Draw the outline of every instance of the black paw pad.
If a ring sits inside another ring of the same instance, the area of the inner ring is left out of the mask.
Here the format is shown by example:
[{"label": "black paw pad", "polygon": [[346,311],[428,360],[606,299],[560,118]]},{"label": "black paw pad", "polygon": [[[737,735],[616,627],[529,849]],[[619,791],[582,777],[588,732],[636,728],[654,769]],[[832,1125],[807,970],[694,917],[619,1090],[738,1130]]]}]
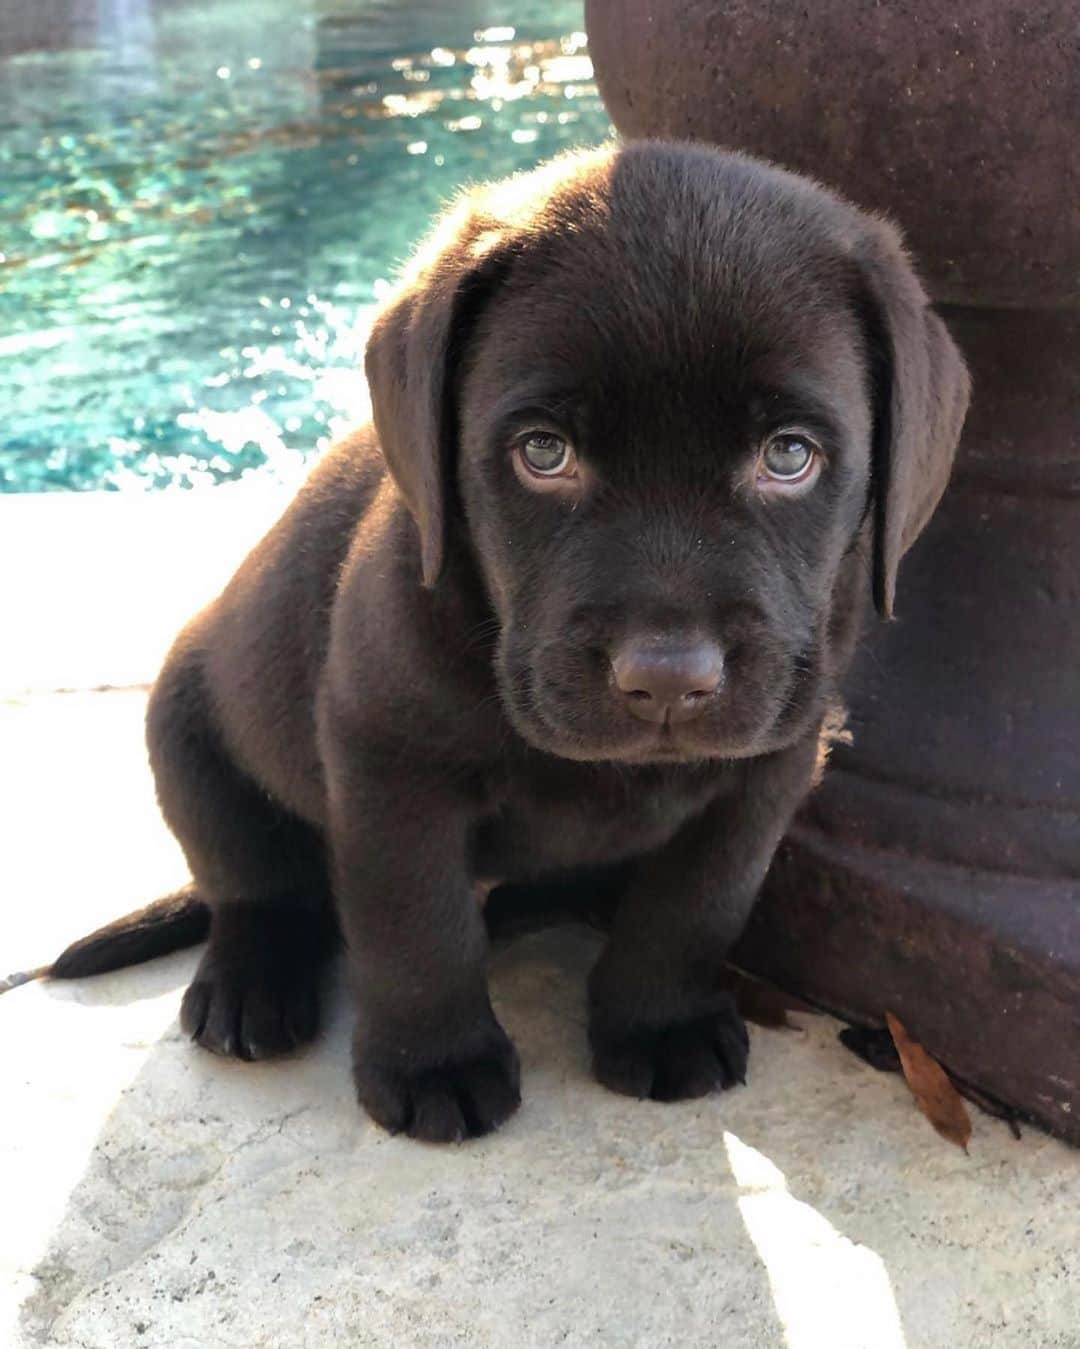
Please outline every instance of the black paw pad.
[{"label": "black paw pad", "polygon": [[592,1032],[594,1073],[603,1085],[622,1094],[661,1101],[673,1101],[696,1098],[745,1082],[749,1047],[747,1028],[732,1003],[725,1000],[717,1009],[695,1018],[658,1027],[640,1027],[621,1032]]},{"label": "black paw pad", "polygon": [[238,967],[219,964],[205,957],[183,999],[180,1016],[181,1027],[197,1044],[215,1053],[251,1061],[288,1053],[314,1038],[318,1028],[319,1011],[316,972],[291,971],[287,974],[255,966]]},{"label": "black paw pad", "polygon": [[457,1142],[490,1133],[504,1123],[520,1106],[520,1080],[517,1054],[508,1038],[500,1032],[484,1048],[459,1056],[449,1055],[437,1064],[411,1068],[400,1065],[416,1062],[417,1055],[385,1045],[374,1055],[369,1044],[358,1048],[354,1056],[354,1075],[359,1101],[377,1123],[389,1131],[433,1143]]}]

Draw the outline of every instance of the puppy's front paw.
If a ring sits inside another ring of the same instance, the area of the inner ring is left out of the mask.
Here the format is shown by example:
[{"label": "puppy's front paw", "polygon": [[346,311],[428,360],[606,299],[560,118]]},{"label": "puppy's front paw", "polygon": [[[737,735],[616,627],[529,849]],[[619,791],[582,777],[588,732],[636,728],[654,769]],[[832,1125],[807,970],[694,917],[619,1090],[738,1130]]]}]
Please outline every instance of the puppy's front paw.
[{"label": "puppy's front paw", "polygon": [[317,1032],[319,1016],[317,970],[288,967],[280,963],[238,965],[226,958],[220,960],[212,948],[207,952],[183,998],[180,1019],[182,1029],[198,1044],[214,1053],[251,1061],[288,1053],[311,1040]]},{"label": "puppy's front paw", "polygon": [[594,1074],[603,1085],[622,1094],[661,1101],[672,1101],[695,1098],[745,1082],[749,1045],[747,1030],[730,995],[724,994],[708,1012],[691,1019],[656,1027],[632,1027],[621,1031],[593,1028],[591,1034]]},{"label": "puppy's front paw", "polygon": [[419,1140],[435,1143],[457,1142],[489,1133],[505,1122],[520,1105],[520,1078],[518,1058],[512,1042],[497,1025],[458,1050],[445,1053],[433,1061],[379,1040],[373,1048],[371,1036],[358,1034],[354,1049],[354,1076],[359,1102],[377,1123],[392,1133],[403,1132]]}]

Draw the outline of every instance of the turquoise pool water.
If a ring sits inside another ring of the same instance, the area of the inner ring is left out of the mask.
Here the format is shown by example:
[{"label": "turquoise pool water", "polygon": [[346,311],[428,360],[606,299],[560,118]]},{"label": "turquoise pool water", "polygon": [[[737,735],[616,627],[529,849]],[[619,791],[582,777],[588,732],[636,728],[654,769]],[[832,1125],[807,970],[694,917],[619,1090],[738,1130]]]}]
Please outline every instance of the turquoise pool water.
[{"label": "turquoise pool water", "polygon": [[137,489],[210,484],[255,472],[290,477],[343,425],[365,415],[366,391],[358,366],[369,314],[413,242],[460,183],[519,170],[571,144],[594,143],[609,132],[585,50],[580,0],[72,0],[44,39],[35,30],[35,0],[7,0],[0,28],[0,490]]}]

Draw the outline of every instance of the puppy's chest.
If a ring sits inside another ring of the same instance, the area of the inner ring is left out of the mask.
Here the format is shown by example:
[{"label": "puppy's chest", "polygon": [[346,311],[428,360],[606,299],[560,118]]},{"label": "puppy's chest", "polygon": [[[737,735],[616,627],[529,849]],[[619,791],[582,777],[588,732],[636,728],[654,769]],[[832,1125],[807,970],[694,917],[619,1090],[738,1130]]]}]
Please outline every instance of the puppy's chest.
[{"label": "puppy's chest", "polygon": [[656,850],[672,839],[687,822],[702,812],[719,789],[715,775],[698,773],[598,772],[569,765],[568,771],[515,776],[498,784],[490,812],[479,823],[473,835],[471,854],[473,875],[503,881],[524,881],[579,868],[608,864]]}]

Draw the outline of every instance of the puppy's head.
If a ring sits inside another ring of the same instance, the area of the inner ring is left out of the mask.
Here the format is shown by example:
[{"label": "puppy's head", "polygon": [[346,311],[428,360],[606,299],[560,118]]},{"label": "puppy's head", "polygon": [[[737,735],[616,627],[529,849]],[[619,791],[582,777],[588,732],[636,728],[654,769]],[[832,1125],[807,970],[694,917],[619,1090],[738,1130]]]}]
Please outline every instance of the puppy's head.
[{"label": "puppy's head", "polygon": [[367,359],[376,424],[389,466],[418,525],[425,583],[437,583],[449,530],[464,530],[500,624],[496,667],[504,703],[518,730],[534,745],[572,759],[638,761],[749,756],[783,746],[819,714],[831,675],[828,633],[842,563],[868,536],[875,602],[889,616],[900,558],[926,524],[946,484],[969,393],[964,365],[909,267],[896,232],[804,180],[739,156],[699,148],[644,143],[561,159],[525,177],[477,191],[449,216],[372,333]]}]

